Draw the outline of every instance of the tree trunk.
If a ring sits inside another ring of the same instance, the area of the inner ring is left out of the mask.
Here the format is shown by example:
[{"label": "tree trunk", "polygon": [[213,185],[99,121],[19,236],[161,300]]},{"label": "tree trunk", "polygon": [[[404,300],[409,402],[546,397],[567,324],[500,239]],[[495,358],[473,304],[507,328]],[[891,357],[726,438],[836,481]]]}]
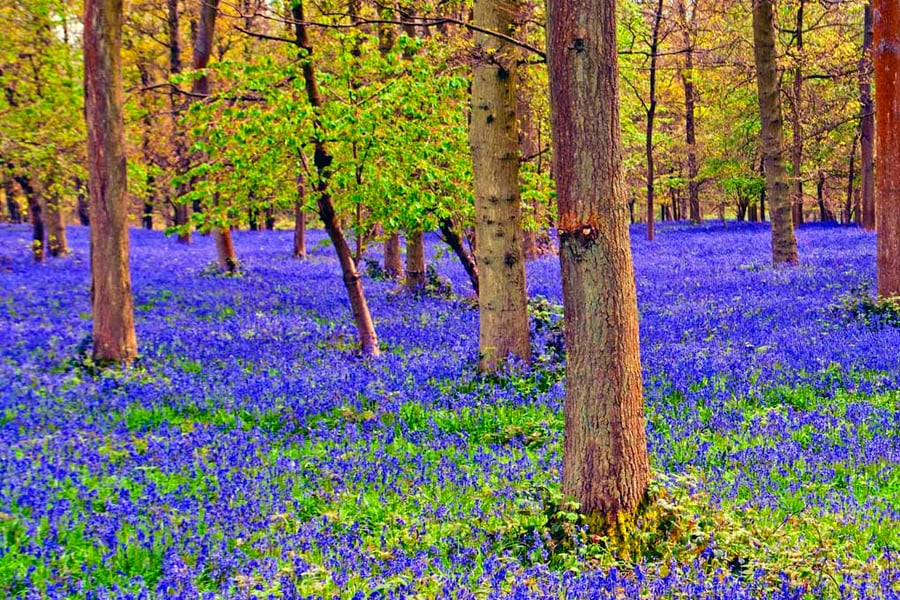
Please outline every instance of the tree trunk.
[{"label": "tree trunk", "polygon": [[304,207],[306,194],[305,181],[305,176],[300,172],[297,177],[297,199],[294,205],[294,227],[293,256],[296,258],[303,259],[307,258],[306,239],[306,217]]},{"label": "tree trunk", "polygon": [[773,260],[774,264],[787,263],[796,263],[798,259],[795,235],[793,230],[791,209],[783,149],[783,120],[776,59],[773,0],[753,0],[753,17],[754,51],[761,121],[762,149],[766,183],[766,193],[770,203]]},{"label": "tree trunk", "polygon": [[407,235],[406,240],[406,259],[405,276],[407,289],[411,292],[420,292],[424,287],[426,283],[426,269],[425,256],[424,235],[422,231],[415,231]]},{"label": "tree trunk", "polygon": [[440,220],[439,227],[444,240],[457,256],[468,276],[476,296],[479,296],[479,277],[477,264],[474,257],[466,250],[461,237],[457,232],[452,221],[448,218],[444,218]]},{"label": "tree trunk", "polygon": [[876,221],[874,144],[875,130],[875,108],[871,92],[872,52],[873,36],[873,17],[872,4],[871,0],[865,5],[864,20],[864,31],[862,55],[859,62],[859,84],[861,112],[860,117],[861,177],[861,201],[862,207],[861,221],[863,228],[867,231],[875,231]]},{"label": "tree trunk", "polygon": [[873,14],[876,130],[876,194],[878,205],[876,212],[878,291],[879,296],[887,298],[900,295],[900,2],[896,0],[872,0]]},{"label": "tree trunk", "polygon": [[[760,219],[761,223],[766,221],[766,189],[764,185],[760,190],[759,195]],[[759,167],[759,172],[762,177],[765,177],[765,169],[764,158],[761,157]]]},{"label": "tree trunk", "polygon": [[748,207],[748,221],[753,222],[759,222],[758,209],[758,205],[755,203],[751,203]]},{"label": "tree trunk", "polygon": [[657,101],[656,85],[657,81],[657,68],[660,30],[662,18],[662,10],[663,4],[662,0],[657,0],[654,16],[654,22],[650,44],[649,97],[646,113],[645,151],[647,167],[646,176],[647,218],[647,239],[651,241],[654,239],[654,209],[655,181],[653,145],[653,139],[655,116]]},{"label": "tree trunk", "polygon": [[646,493],[650,476],[644,416],[636,292],[627,221],[627,192],[621,169],[623,151],[620,138],[615,0],[550,0],[548,20],[548,58],[552,124],[556,175],[567,356],[562,488],[564,496],[577,502],[593,530],[616,525],[619,517],[634,512]]},{"label": "tree trunk", "polygon": [[388,275],[395,279],[402,276],[404,269],[400,245],[400,235],[395,232],[390,234],[384,243],[384,268]]},{"label": "tree trunk", "polygon": [[85,0],[84,38],[85,115],[87,124],[90,209],[90,228],[94,359],[100,363],[129,363],[136,357],[137,351],[129,261],[129,242],[121,51],[123,11],[123,0]]},{"label": "tree trunk", "polygon": [[847,186],[847,192],[843,220],[844,225],[849,225],[853,222],[854,214],[854,207],[853,203],[855,184],[855,158],[859,137],[858,133],[854,136],[849,157],[848,175]]},{"label": "tree trunk", "polygon": [[[182,109],[182,102],[176,90],[172,89],[170,93],[170,101],[172,124],[172,145],[177,174],[182,175],[189,170],[190,163],[181,126],[180,120]],[[170,76],[176,76],[182,72],[178,0],[167,0],[167,29],[169,48],[169,70]],[[188,191],[185,183],[181,183],[176,186],[173,223],[180,228],[177,239],[179,243],[189,244],[191,240],[190,224],[190,207],[179,199]]]},{"label": "tree trunk", "polygon": [[13,183],[12,179],[5,179],[3,185],[7,209],[8,211],[9,219],[11,223],[20,224],[23,222],[23,216],[17,200],[16,200]]},{"label": "tree trunk", "polygon": [[[362,353],[368,356],[376,357],[380,355],[377,337],[368,307],[360,277],[353,259],[351,250],[344,235],[331,198],[329,185],[331,172],[330,168],[333,158],[328,151],[322,126],[318,118],[314,118],[313,123],[315,133],[314,142],[314,162],[318,178],[316,189],[316,196],[319,214],[338,256],[346,289],[357,329]],[[291,9],[295,31],[295,41],[300,53],[300,58],[308,101],[317,112],[322,109],[323,103],[317,84],[313,58],[313,48],[309,40],[305,20],[302,0],[296,0],[291,4]]]},{"label": "tree trunk", "polygon": [[[469,142],[472,154],[476,220],[477,260],[479,267],[479,366],[482,371],[493,372],[500,368],[510,354],[524,361],[530,360],[530,345],[524,258],[522,250],[522,220],[519,184],[518,130],[516,114],[516,88],[518,52],[516,46],[498,37],[475,32],[476,57],[472,85],[472,108],[469,132]],[[519,8],[516,3],[501,3],[496,0],[474,0],[474,25],[490,31],[511,32],[515,29],[514,18]]]},{"label": "tree trunk", "polygon": [[75,178],[76,197],[77,213],[80,225],[85,226],[90,226],[90,207],[84,181],[79,178]]},{"label": "tree trunk", "polygon": [[67,255],[69,251],[66,233],[65,217],[64,211],[60,205],[61,200],[58,195],[54,195],[47,199],[46,205],[47,225],[47,246],[50,256],[55,257],[61,257]]},{"label": "tree trunk", "polygon": [[689,218],[692,223],[699,224],[702,220],[702,216],[699,199],[698,165],[696,147],[695,118],[695,111],[696,93],[694,85],[693,42],[691,33],[695,19],[696,4],[689,20],[684,0],[679,0],[678,6],[679,16],[682,23],[685,64],[681,76],[685,97],[685,132],[687,148],[688,174],[688,190]]},{"label": "tree trunk", "polygon": [[276,217],[275,212],[273,207],[267,207],[265,211],[265,227],[267,231],[274,231],[276,223]]},{"label": "tree trunk", "polygon": [[22,189],[27,201],[29,213],[29,217],[32,227],[32,252],[34,261],[41,264],[44,260],[46,247],[45,238],[44,206],[40,192],[36,187],[32,185],[30,179],[25,176],[14,176],[16,181]]},{"label": "tree trunk", "polygon": [[234,273],[237,271],[238,263],[229,227],[212,227],[212,233],[217,253],[217,264],[220,271],[230,273]]},{"label": "tree trunk", "polygon": [[803,192],[802,169],[803,144],[802,129],[802,84],[803,80],[802,69],[803,43],[803,17],[805,0],[799,0],[795,24],[796,49],[797,53],[793,70],[793,82],[792,109],[791,113],[792,117],[792,219],[794,228],[799,227],[803,220]]}]

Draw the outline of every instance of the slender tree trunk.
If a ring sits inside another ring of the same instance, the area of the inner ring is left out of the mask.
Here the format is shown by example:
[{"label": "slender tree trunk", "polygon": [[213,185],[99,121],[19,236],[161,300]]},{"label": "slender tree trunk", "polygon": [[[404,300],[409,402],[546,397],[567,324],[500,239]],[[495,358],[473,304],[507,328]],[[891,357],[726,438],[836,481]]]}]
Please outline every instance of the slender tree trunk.
[{"label": "slender tree trunk", "polygon": [[868,231],[875,231],[876,222],[874,142],[875,134],[875,107],[871,91],[873,20],[872,0],[865,5],[864,18],[864,30],[862,54],[859,63],[859,86],[861,111],[860,120],[861,174],[861,199],[862,207],[861,222],[864,229]]},{"label": "slender tree trunk", "polygon": [[[329,187],[330,177],[330,168],[333,158],[328,151],[321,122],[316,118],[313,123],[315,134],[314,162],[318,179],[316,187],[319,215],[337,253],[341,267],[344,281],[358,333],[362,354],[377,357],[380,353],[376,332],[370,315],[360,277],[333,205]],[[314,109],[321,110],[323,103],[317,84],[313,58],[313,48],[308,37],[302,0],[295,0],[291,6],[291,13],[294,21],[296,44],[300,52],[300,58],[308,101]]]},{"label": "slender tree trunk", "polygon": [[265,212],[265,227],[267,231],[274,231],[276,223],[276,217],[275,212],[273,207],[268,207]]},{"label": "slender tree trunk", "polygon": [[403,261],[401,253],[400,241],[400,237],[398,233],[394,232],[389,235],[384,243],[384,266],[385,270],[392,278],[396,279],[402,276],[404,270]]},{"label": "slender tree trunk", "polygon": [[426,283],[426,267],[425,256],[424,233],[420,230],[408,234],[406,238],[406,258],[405,277],[407,289],[411,292],[420,292]]},{"label": "slender tree trunk", "polygon": [[611,0],[550,0],[548,20],[548,58],[552,124],[556,174],[567,356],[562,488],[564,496],[577,502],[594,530],[616,525],[619,517],[635,511],[646,493],[650,476],[644,417],[636,293],[627,221],[627,193],[621,168],[623,151],[620,139],[615,1]]},{"label": "slender tree trunk", "polygon": [[693,42],[691,33],[696,16],[693,12],[697,10],[695,6],[689,19],[684,0],[679,0],[678,5],[679,18],[682,22],[684,53],[684,66],[681,75],[685,98],[685,132],[687,148],[688,176],[688,190],[689,218],[692,223],[699,224],[702,220],[702,216],[699,198],[699,185],[698,176],[699,170],[697,158],[695,123],[695,110],[696,94],[694,80]]},{"label": "slender tree trunk", "polygon": [[748,207],[748,221],[753,222],[759,222],[758,209],[758,205],[755,203],[751,203]]},{"label": "slender tree trunk", "polygon": [[94,359],[100,363],[129,363],[136,357],[137,351],[129,261],[129,242],[121,51],[123,11],[123,0],[85,0],[84,41],[85,110],[88,138],[88,162],[90,205],[90,223]]},{"label": "slender tree trunk", "polygon": [[297,181],[297,199],[294,205],[294,229],[293,256],[296,258],[303,259],[307,258],[306,239],[306,217],[304,209],[306,194],[306,184],[304,175],[298,172]]},{"label": "slender tree trunk", "polygon": [[47,246],[50,256],[55,257],[61,257],[67,255],[69,251],[66,232],[65,218],[64,211],[60,204],[61,201],[58,195],[53,195],[47,199],[46,205],[47,225]]},{"label": "slender tree trunk", "polygon": [[856,151],[859,139],[859,134],[854,136],[849,157],[847,192],[843,220],[844,225],[849,225],[853,222],[854,212],[853,202],[855,183],[855,159]]},{"label": "slender tree trunk", "polygon": [[80,225],[85,226],[90,226],[90,209],[85,182],[79,178],[77,176],[74,181],[76,196],[77,213]]},{"label": "slender tree trunk", "polygon": [[896,0],[872,0],[873,13],[874,53],[876,130],[876,194],[878,206],[876,211],[878,295],[885,298],[900,296],[900,2]]},{"label": "slender tree trunk", "polygon": [[[527,90],[516,83],[516,111],[519,123],[518,137],[520,160],[524,161],[539,160],[540,149],[537,140],[536,124],[531,106],[531,97]],[[522,253],[525,260],[530,261],[538,258],[537,235],[537,226],[538,214],[536,209],[532,216],[533,223],[522,230]],[[526,23],[522,23],[517,29],[518,39],[522,41],[527,41],[528,28]],[[523,81],[527,79],[527,61],[518,66]]]},{"label": "slender tree trunk", "polygon": [[662,12],[663,4],[662,0],[657,0],[654,16],[654,22],[650,45],[649,96],[646,113],[645,152],[647,166],[646,185],[647,211],[647,239],[651,241],[654,239],[654,209],[655,181],[653,143],[655,116],[657,105],[657,68],[660,30],[662,19]]},{"label": "slender tree trunk", "polygon": [[[178,92],[172,89],[169,96],[172,119],[172,147],[177,174],[183,175],[190,169],[190,162],[180,121],[183,104]],[[169,69],[170,77],[179,75],[182,71],[180,33],[180,22],[178,0],[167,0],[167,29],[169,49]],[[189,191],[186,183],[181,183],[176,186],[173,219],[174,225],[181,228],[177,238],[179,243],[190,244],[191,240],[190,223],[190,206],[179,199]]]},{"label": "slender tree trunk", "polygon": [[[519,184],[518,128],[516,114],[516,88],[518,51],[514,45],[498,37],[475,32],[476,57],[472,86],[472,109],[469,132],[469,142],[472,153],[476,219],[477,259],[479,267],[480,369],[491,373],[499,368],[510,354],[524,361],[531,360],[524,257],[522,251],[522,219]],[[474,23],[485,30],[513,33],[519,4],[494,0],[474,0]]]},{"label": "slender tree trunk", "polygon": [[[766,188],[764,185],[760,190],[759,196],[760,218],[761,223],[766,221]],[[759,172],[764,179],[765,175],[765,164],[764,157],[761,157],[759,165]]]},{"label": "slender tree trunk", "polygon": [[802,69],[803,51],[803,19],[805,0],[799,0],[795,23],[796,49],[796,56],[793,71],[793,82],[792,109],[791,113],[792,117],[792,220],[795,228],[800,226],[803,222],[803,191],[802,168],[803,147],[802,126],[802,91],[803,73]]},{"label": "slender tree trunk", "polygon": [[762,148],[766,183],[766,191],[771,210],[773,263],[777,264],[784,263],[796,263],[798,259],[796,241],[792,225],[791,204],[789,196],[783,149],[783,120],[775,50],[775,30],[773,8],[773,0],[753,0],[753,18],[754,50],[761,121]]},{"label": "slender tree trunk", "polygon": [[477,264],[475,259],[465,248],[462,238],[457,232],[452,221],[448,218],[444,218],[440,220],[439,227],[444,240],[457,256],[468,276],[476,296],[479,295],[479,277]]}]

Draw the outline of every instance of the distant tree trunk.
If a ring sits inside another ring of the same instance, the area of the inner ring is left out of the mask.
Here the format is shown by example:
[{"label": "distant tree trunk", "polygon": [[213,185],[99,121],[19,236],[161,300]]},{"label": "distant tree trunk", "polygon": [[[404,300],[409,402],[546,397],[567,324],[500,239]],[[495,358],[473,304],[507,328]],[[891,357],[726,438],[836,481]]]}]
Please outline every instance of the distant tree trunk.
[{"label": "distant tree trunk", "polygon": [[[144,229],[149,230],[153,230],[153,218],[154,204],[152,200],[146,199],[143,205],[142,224]],[[155,185],[155,180],[151,175],[148,179],[148,185]]]},{"label": "distant tree trunk", "polygon": [[[685,97],[685,129],[687,149],[688,173],[688,201],[691,223],[699,224],[702,220],[702,216],[699,198],[698,164],[696,149],[695,114],[696,91],[694,86],[693,41],[691,35],[691,31],[696,15],[692,13],[690,20],[686,12],[685,0],[679,0],[678,5],[679,17],[682,22],[684,51],[684,67],[681,76]],[[693,11],[697,10],[695,5]]]},{"label": "distant tree trunk", "polygon": [[795,228],[800,226],[803,222],[803,191],[802,168],[803,145],[802,128],[802,91],[803,73],[802,69],[803,45],[803,19],[805,0],[799,0],[795,23],[795,34],[797,55],[793,69],[793,82],[792,109],[791,113],[792,117],[792,220]]},{"label": "distant tree trunk", "polygon": [[646,178],[647,216],[647,239],[651,241],[654,239],[654,206],[655,178],[654,167],[653,142],[655,115],[657,104],[657,95],[656,91],[659,42],[663,4],[662,0],[657,0],[654,15],[654,23],[652,31],[650,46],[649,93],[649,100],[646,111],[645,152],[647,167]]},{"label": "distant tree trunk", "polygon": [[[472,83],[472,108],[469,131],[469,142],[472,155],[476,220],[477,258],[479,269],[479,366],[482,371],[493,372],[500,368],[510,354],[524,361],[530,360],[530,346],[525,279],[525,262],[522,250],[522,219],[519,186],[518,130],[516,112],[517,47],[496,36],[475,32],[476,57]],[[494,0],[475,0],[473,13],[476,26],[492,31],[509,32],[514,30],[519,4]]]},{"label": "distant tree trunk", "polygon": [[452,221],[448,218],[444,218],[440,220],[439,227],[444,240],[457,256],[468,276],[476,296],[479,294],[479,277],[477,264],[474,258],[465,248],[462,238],[457,232]]},{"label": "distant tree trunk", "polygon": [[123,11],[123,0],[86,0],[83,32],[84,46],[85,110],[88,138],[88,162],[90,205],[90,228],[94,359],[100,363],[129,363],[136,357],[137,351],[129,261],[129,242],[121,51]]},{"label": "distant tree trunk", "polygon": [[32,227],[32,252],[34,261],[41,264],[44,260],[46,248],[45,237],[45,229],[43,200],[39,190],[33,185],[28,177],[16,175],[14,178],[21,188],[26,198],[29,212],[29,217]]},{"label": "distant tree trunk", "polygon": [[775,49],[775,30],[773,8],[773,0],[753,0],[753,19],[754,49],[761,120],[762,149],[766,181],[766,192],[771,208],[773,262],[777,264],[784,263],[796,263],[798,259],[796,241],[792,225],[791,204],[789,196],[783,150],[783,121]]},{"label": "distant tree trunk", "polygon": [[[765,223],[766,219],[766,187],[764,186],[760,189],[759,196],[760,221]],[[765,177],[765,168],[764,157],[760,157],[759,172],[762,177]]]},{"label": "distant tree trunk", "polygon": [[863,228],[867,231],[875,231],[876,225],[875,181],[874,143],[875,129],[875,108],[871,92],[872,52],[873,36],[873,19],[872,0],[865,4],[864,17],[864,30],[862,56],[859,61],[859,84],[861,112],[860,117],[861,179],[861,221]]},{"label": "distant tree trunk", "polygon": [[758,209],[758,205],[755,203],[751,203],[748,207],[748,221],[753,222],[758,222],[759,220]]},{"label": "distant tree trunk", "polygon": [[265,227],[267,231],[274,231],[276,223],[276,215],[273,207],[267,207],[265,211]]},{"label": "distant tree trunk", "polygon": [[16,199],[12,179],[5,179],[3,183],[5,197],[10,223],[20,224],[24,221],[19,204]]},{"label": "distant tree trunk", "polygon": [[404,269],[400,245],[400,237],[398,233],[394,232],[389,235],[384,243],[384,268],[388,275],[395,279],[402,276]]},{"label": "distant tree trunk", "polygon": [[237,272],[238,263],[229,227],[217,227],[211,230],[217,253],[217,264],[220,271],[231,273]]},{"label": "distant tree trunk", "polygon": [[53,195],[47,199],[46,205],[47,225],[47,246],[50,256],[55,257],[61,257],[67,255],[69,251],[66,233],[65,217],[63,208],[60,205],[61,200],[58,195]]},{"label": "distant tree trunk", "polygon": [[[330,168],[333,158],[328,150],[320,121],[314,117],[314,163],[317,174],[316,197],[320,217],[336,251],[342,271],[343,278],[357,329],[362,353],[368,356],[376,357],[380,355],[377,337],[368,307],[361,280],[332,201],[329,185],[331,172]],[[291,13],[294,21],[295,41],[300,53],[300,58],[308,101],[315,110],[321,110],[323,103],[317,84],[313,58],[313,48],[308,38],[302,0],[294,0],[291,5]]]},{"label": "distant tree trunk", "polygon": [[817,183],[816,187],[817,191],[817,201],[819,209],[821,222],[833,222],[836,220],[833,212],[827,205],[825,198],[826,172],[822,170],[819,170],[817,178]]},{"label": "distant tree trunk", "polygon": [[80,225],[85,226],[90,226],[90,207],[87,195],[87,192],[84,181],[77,177],[74,180],[76,195],[76,201],[77,213]]},{"label": "distant tree trunk", "polygon": [[876,130],[876,194],[878,205],[876,212],[878,295],[886,298],[900,295],[900,2],[896,0],[872,0],[873,14]]},{"label": "distant tree trunk", "polygon": [[[183,103],[176,90],[172,89],[170,93],[170,100],[172,124],[172,145],[177,174],[182,176],[189,170],[190,161],[185,144],[184,134],[181,130],[180,120]],[[169,48],[169,70],[170,76],[176,76],[182,72],[178,0],[167,0],[167,29]],[[181,183],[176,186],[173,224],[181,228],[178,234],[178,242],[186,244],[191,243],[190,220],[190,207],[184,202],[178,199],[188,192],[187,183]]]},{"label": "distant tree trunk", "polygon": [[[251,207],[248,211],[248,226],[250,231],[259,231],[258,211],[255,207]],[[252,195],[251,198],[252,201]]]},{"label": "distant tree trunk", "polygon": [[634,512],[647,492],[650,476],[644,416],[636,292],[627,221],[627,192],[621,168],[623,151],[620,138],[615,0],[550,0],[547,42],[552,125],[556,173],[567,358],[562,484],[563,497],[577,501],[592,530],[616,527],[619,518]]},{"label": "distant tree trunk", "polygon": [[425,285],[426,281],[426,269],[425,256],[424,233],[420,230],[409,233],[406,237],[406,258],[405,277],[407,289],[412,292],[420,292]]},{"label": "distant tree trunk", "polygon": [[303,174],[299,173],[297,177],[297,199],[294,205],[294,229],[293,256],[296,258],[303,259],[307,258],[306,239],[306,217],[304,207],[306,195],[305,178]]},{"label": "distant tree trunk", "polygon": [[847,189],[847,193],[843,218],[843,223],[848,226],[853,222],[854,212],[853,200],[854,196],[855,180],[855,159],[856,151],[859,139],[859,135],[857,131],[857,135],[854,136],[849,157]]}]

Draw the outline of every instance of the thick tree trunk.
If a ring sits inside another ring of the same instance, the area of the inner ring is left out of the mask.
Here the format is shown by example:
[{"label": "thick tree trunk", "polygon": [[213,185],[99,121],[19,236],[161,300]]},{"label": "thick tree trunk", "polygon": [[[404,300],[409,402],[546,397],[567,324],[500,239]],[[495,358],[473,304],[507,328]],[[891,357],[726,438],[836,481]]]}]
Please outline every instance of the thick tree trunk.
[{"label": "thick tree trunk", "polygon": [[864,18],[864,30],[862,54],[859,63],[859,84],[861,112],[860,117],[861,179],[861,222],[864,229],[868,231],[875,231],[876,221],[874,144],[875,130],[875,108],[871,90],[873,28],[873,17],[871,0],[865,5]]},{"label": "thick tree trunk", "polygon": [[643,403],[636,292],[627,221],[627,193],[621,168],[623,152],[620,139],[615,0],[550,0],[548,22],[548,62],[556,174],[567,355],[562,490],[565,497],[577,501],[593,529],[616,525],[618,517],[634,512],[646,493],[650,476]]},{"label": "thick tree trunk", "polygon": [[69,251],[66,233],[66,228],[64,211],[60,204],[61,200],[57,194],[47,199],[46,206],[47,228],[47,245],[50,256],[55,257],[61,257],[67,255]]},{"label": "thick tree trunk", "polygon": [[406,255],[405,280],[407,289],[411,292],[420,292],[426,284],[426,269],[425,254],[424,235],[422,231],[416,231],[406,235]]},{"label": "thick tree trunk", "polygon": [[[495,36],[477,32],[474,36],[477,58],[474,66],[469,141],[472,155],[476,220],[477,260],[479,267],[479,365],[482,371],[491,372],[499,369],[510,354],[524,361],[531,360],[524,257],[522,251],[522,219],[519,182],[518,128],[516,116],[516,89],[518,51],[514,45]],[[474,0],[474,23],[485,30],[509,33],[514,31],[518,5],[490,0]]]},{"label": "thick tree trunk", "polygon": [[88,137],[88,170],[89,174],[91,259],[94,359],[100,363],[130,363],[137,355],[129,259],[128,204],[127,195],[121,52],[123,9],[123,0],[85,0],[84,34],[85,111]]},{"label": "thick tree trunk", "polygon": [[767,196],[769,200],[772,226],[773,263],[796,263],[798,259],[796,241],[794,234],[783,149],[783,120],[776,59],[773,0],[753,0],[753,18],[754,50],[761,121],[762,146]]},{"label": "thick tree trunk", "polygon": [[[362,353],[368,356],[376,357],[380,355],[377,337],[368,307],[360,277],[353,259],[351,250],[343,233],[340,221],[336,214],[329,189],[330,175],[330,168],[333,158],[328,151],[321,122],[314,118],[315,141],[314,162],[318,178],[316,187],[319,215],[337,253],[342,270],[343,278],[357,329]],[[317,84],[313,58],[313,48],[308,38],[302,0],[296,0],[290,5],[294,23],[296,44],[299,50],[307,96],[310,105],[317,110],[321,110],[323,104]]]},{"label": "thick tree trunk", "polygon": [[803,191],[802,168],[803,147],[802,126],[802,91],[803,73],[802,69],[803,51],[803,19],[805,0],[799,0],[795,23],[796,55],[793,69],[793,82],[792,109],[791,113],[792,117],[792,220],[795,228],[800,226],[803,222]]},{"label": "thick tree trunk", "polygon": [[390,234],[384,242],[384,268],[388,275],[395,279],[397,279],[403,275],[404,269],[401,251],[400,238],[399,234],[395,232]]},{"label": "thick tree trunk", "polygon": [[44,261],[46,249],[45,236],[44,203],[38,188],[32,185],[30,179],[25,176],[15,176],[14,178],[21,188],[27,200],[30,221],[32,226],[32,251],[34,262],[41,263]]},{"label": "thick tree trunk", "polygon": [[448,218],[440,219],[439,228],[444,240],[457,256],[468,276],[476,296],[479,295],[479,277],[477,264],[475,259],[465,248],[462,238],[457,232],[452,221]]},{"label": "thick tree trunk", "polygon": [[229,227],[213,227],[212,233],[217,253],[217,264],[220,271],[230,273],[234,273],[237,271],[238,263]]},{"label": "thick tree trunk", "polygon": [[873,16],[876,130],[876,186],[877,208],[876,213],[878,292],[880,297],[894,297],[900,295],[900,2],[896,0],[872,0]]}]

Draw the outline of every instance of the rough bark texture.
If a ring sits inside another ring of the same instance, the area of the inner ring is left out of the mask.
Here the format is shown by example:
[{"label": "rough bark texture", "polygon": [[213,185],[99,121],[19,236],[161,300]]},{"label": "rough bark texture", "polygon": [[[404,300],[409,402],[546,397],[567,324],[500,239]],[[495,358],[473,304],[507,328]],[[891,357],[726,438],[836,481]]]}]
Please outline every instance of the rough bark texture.
[{"label": "rough bark texture", "polygon": [[406,247],[407,251],[406,256],[405,279],[407,289],[412,292],[419,292],[424,286],[426,282],[426,267],[425,256],[424,235],[422,231],[417,231],[408,234],[406,238]]},{"label": "rough bark texture", "polygon": [[802,67],[803,45],[803,19],[805,0],[799,0],[795,23],[796,55],[793,70],[793,91],[791,99],[792,133],[792,151],[791,155],[792,167],[792,190],[791,194],[792,208],[792,220],[795,228],[803,223],[803,191],[802,168],[803,147],[802,124],[802,92],[803,74]]},{"label": "rough bark texture", "polygon": [[84,22],[84,52],[85,108],[88,138],[88,160],[90,211],[90,230],[94,359],[101,363],[130,363],[137,353],[129,261],[129,242],[121,53],[123,10],[123,0],[86,0]]},{"label": "rough bark texture", "polygon": [[[510,354],[524,361],[530,360],[530,344],[524,257],[522,247],[522,219],[519,182],[518,128],[516,116],[516,86],[518,53],[515,45],[494,36],[475,32],[475,51],[469,141],[473,164],[475,210],[476,254],[479,270],[480,370],[491,372],[499,368]],[[513,33],[519,3],[494,0],[475,0],[473,13],[475,26],[509,35]]]},{"label": "rough bark texture", "polygon": [[650,477],[643,406],[636,293],[628,227],[628,201],[621,168],[622,156],[619,115],[615,0],[550,0],[548,22],[548,60],[550,79],[551,112],[556,174],[567,355],[562,494],[578,502],[594,527],[613,524],[618,514],[634,512],[645,495]]},{"label": "rough bark texture", "polygon": [[878,206],[876,211],[878,294],[882,297],[894,297],[900,295],[900,0],[872,0],[873,13],[874,49],[873,58],[875,77],[876,145],[876,195]]},{"label": "rough bark texture", "polygon": [[783,120],[776,59],[774,18],[772,0],[753,0],[753,18],[754,50],[761,122],[762,147],[767,196],[769,200],[771,217],[773,262],[777,264],[784,263],[796,263],[798,259],[796,241],[792,225],[791,202],[789,196],[783,148]]},{"label": "rough bark texture", "polygon": [[458,258],[467,274],[476,296],[479,295],[479,277],[477,263],[475,259],[466,249],[462,238],[457,231],[452,221],[448,218],[444,218],[439,221],[439,226],[444,242],[451,248]]},{"label": "rough bark texture", "polygon": [[875,179],[874,145],[875,127],[875,108],[871,91],[873,28],[873,15],[871,1],[865,5],[864,20],[864,30],[862,54],[859,63],[859,85],[861,110],[860,121],[861,172],[861,200],[862,208],[861,221],[864,229],[868,231],[874,231],[876,226]]},{"label": "rough bark texture", "polygon": [[[343,233],[340,221],[336,214],[330,193],[330,166],[333,160],[328,150],[321,124],[316,118],[313,123],[316,134],[314,144],[314,163],[317,175],[316,187],[318,212],[338,256],[352,312],[357,329],[362,353],[368,356],[376,357],[380,355],[377,337],[368,307],[361,281],[351,250]],[[313,48],[309,40],[304,15],[304,6],[302,1],[297,1],[292,4],[291,10],[294,21],[295,41],[299,50],[307,98],[311,106],[320,111],[323,104],[317,83],[313,57]]]},{"label": "rough bark texture", "polygon": [[396,279],[402,276],[404,269],[401,251],[400,238],[399,234],[395,232],[390,234],[384,242],[384,269],[392,278]]}]

